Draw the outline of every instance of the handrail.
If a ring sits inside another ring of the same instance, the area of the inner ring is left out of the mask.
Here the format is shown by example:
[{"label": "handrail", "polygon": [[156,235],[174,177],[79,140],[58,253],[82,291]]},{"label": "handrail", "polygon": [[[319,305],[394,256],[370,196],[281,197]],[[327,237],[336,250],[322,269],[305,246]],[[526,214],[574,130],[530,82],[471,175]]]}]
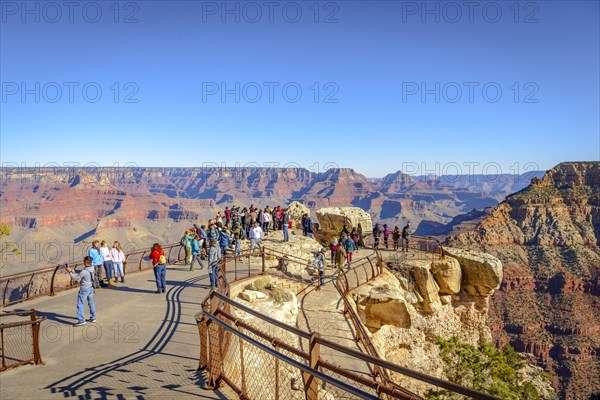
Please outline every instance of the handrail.
[{"label": "handrail", "polygon": [[[320,337],[314,337],[309,333],[283,323],[249,308],[216,291],[211,291],[211,296],[217,298],[222,302],[239,309],[265,321],[305,339],[313,340],[317,343],[344,354],[376,366],[383,370],[387,369],[426,383],[430,384],[478,399],[487,400],[499,400],[498,398],[475,390],[463,387],[459,385],[388,362],[378,357],[357,351]],[[228,325],[222,321],[217,316],[224,313],[229,320],[238,320],[226,312],[217,307],[214,312],[203,310],[201,314],[212,321],[219,321],[219,325],[241,337],[245,340],[247,338],[254,341]],[[419,398],[418,396],[400,387],[392,382],[383,381],[380,385],[386,388],[385,392],[391,395],[404,396],[400,398]],[[348,376],[353,378],[356,375],[346,370]],[[272,339],[268,334],[263,334],[262,337]],[[323,360],[318,359],[317,365],[321,365]]]},{"label": "handrail", "polygon": [[[38,297],[48,295],[53,296],[57,291],[57,286],[56,277],[64,264],[59,264],[53,267],[47,267],[26,272],[0,277],[0,287],[3,287],[2,292],[2,307],[28,300]],[[52,275],[46,278],[49,282],[49,286],[37,293],[31,293],[31,288],[35,277],[44,274]],[[137,270],[132,270],[127,273],[139,272],[143,270],[142,263],[144,256],[150,250],[137,250],[126,254],[125,263],[124,267],[126,267],[127,259],[132,256],[136,256],[141,255]],[[12,300],[10,300],[11,295],[8,290],[10,283],[24,279],[29,278],[27,282],[23,282],[22,284],[15,287],[20,295],[20,297]],[[165,245],[162,250],[169,250],[167,262],[173,262],[170,255],[173,248],[180,247],[175,262],[181,261],[181,247],[179,243]],[[60,290],[65,290],[73,288],[77,286],[70,278],[64,278],[65,286]],[[83,266],[83,262],[78,262],[69,265],[74,269]]]}]

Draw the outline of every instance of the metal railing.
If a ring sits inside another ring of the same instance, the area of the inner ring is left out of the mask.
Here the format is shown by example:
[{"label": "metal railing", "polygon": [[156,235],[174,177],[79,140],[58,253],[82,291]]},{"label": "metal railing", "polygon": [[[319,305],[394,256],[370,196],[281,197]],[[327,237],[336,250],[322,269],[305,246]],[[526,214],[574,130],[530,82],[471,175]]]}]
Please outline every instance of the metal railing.
[{"label": "metal railing", "polygon": [[0,323],[0,353],[1,361],[0,372],[12,368],[31,362],[38,364],[43,364],[39,343],[40,328],[41,322],[45,320],[46,316],[37,317],[34,308],[29,311],[6,313],[0,314],[0,318],[15,317],[30,317],[26,320],[18,320],[14,322]]},{"label": "metal railing", "polygon": [[[64,264],[60,264],[55,266],[7,276],[0,278],[0,290],[2,290],[2,307],[34,298],[47,295],[51,296],[61,291],[73,288],[79,286],[71,278],[64,268]],[[146,258],[152,250],[148,249],[127,253],[124,264],[124,271],[126,274],[142,271],[153,267]],[[183,261],[182,252],[183,248],[178,243],[168,245],[164,247],[168,263]],[[82,267],[84,263],[78,262],[79,263],[69,264],[72,268]],[[175,251],[177,254],[177,259],[173,258]]]},{"label": "metal railing", "polygon": [[[203,309],[196,317],[200,340],[199,370],[207,371],[207,389],[217,388],[221,382],[225,382],[243,399],[289,399],[311,399],[325,398],[332,395],[336,398],[365,398],[420,399],[420,397],[397,385],[389,378],[388,371],[392,371],[453,392],[479,399],[491,400],[495,397],[390,363],[380,359],[363,326],[347,298],[350,291],[372,280],[381,274],[383,267],[381,258],[377,252],[375,265],[369,257],[345,273],[339,274],[335,284],[344,300],[344,310],[354,325],[356,340],[361,342],[368,354],[348,348],[322,338],[316,332],[310,333],[285,324],[230,299],[230,283],[227,279],[227,265],[231,266],[231,257],[225,257],[220,268],[218,288],[211,291],[202,304]],[[270,251],[262,248],[257,251],[235,256],[232,260],[255,257],[262,258],[261,268],[253,273],[251,268],[239,269],[234,260],[234,271],[229,271],[237,281],[269,272],[265,266],[265,259]],[[374,372],[370,377],[344,368],[327,359],[333,352],[352,359],[367,363]],[[252,317],[255,323],[245,317],[239,319],[233,309]]]},{"label": "metal railing", "polygon": [[427,236],[411,235],[407,248],[408,251],[403,251],[403,245],[404,239],[399,238],[397,249],[391,236],[391,234],[386,247],[385,243],[381,239],[377,248],[379,250],[391,250],[397,252],[399,252],[403,259],[408,260],[429,261],[433,261],[445,258],[445,253],[441,243],[436,237]]}]

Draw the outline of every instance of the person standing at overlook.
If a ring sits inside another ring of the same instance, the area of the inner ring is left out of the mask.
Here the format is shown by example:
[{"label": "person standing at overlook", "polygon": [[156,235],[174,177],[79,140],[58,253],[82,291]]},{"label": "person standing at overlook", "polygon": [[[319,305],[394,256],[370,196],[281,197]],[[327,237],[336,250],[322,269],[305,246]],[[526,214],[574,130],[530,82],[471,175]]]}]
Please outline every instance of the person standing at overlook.
[{"label": "person standing at overlook", "polygon": [[84,265],[84,269],[80,271],[74,271],[66,265],[66,269],[73,281],[80,281],[80,287],[78,295],[77,308],[77,314],[78,322],[74,325],[77,327],[82,326],[88,323],[85,318],[84,307],[84,302],[87,300],[90,311],[90,317],[89,322],[96,322],[96,311],[94,301],[94,294],[95,290],[93,286],[95,273],[94,268],[92,265],[92,256],[87,256],[83,259]]},{"label": "person standing at overlook", "polygon": [[226,207],[225,212],[224,210],[225,220],[225,226],[228,227],[230,226],[232,215],[232,211],[228,208],[230,207]]},{"label": "person standing at overlook", "polygon": [[259,222],[255,222],[253,227],[250,229],[250,233],[249,236],[251,244],[250,249],[250,251],[253,251],[256,246],[261,246],[264,234],[258,223]]},{"label": "person standing at overlook", "polygon": [[98,240],[94,240],[91,247],[88,252],[88,256],[92,258],[91,264],[94,268],[94,278],[93,287],[97,289],[103,284],[102,273],[103,264],[104,260],[100,252],[99,247],[100,242]]},{"label": "person standing at overlook", "polygon": [[106,275],[108,285],[112,286],[116,286],[115,281],[113,277],[113,261],[106,241],[102,240],[100,250],[100,252],[103,258],[103,263]]},{"label": "person standing at overlook", "polygon": [[163,250],[158,243],[154,243],[149,256],[152,262],[154,269],[154,273],[156,282],[157,290],[155,294],[165,293],[166,289],[166,259]]},{"label": "person standing at overlook", "polygon": [[112,248],[110,249],[110,253],[113,263],[113,268],[114,278],[116,282],[119,275],[121,278],[121,283],[124,283],[124,267],[123,269],[125,259],[125,255],[121,246],[119,242],[115,241]]},{"label": "person standing at overlook", "polygon": [[221,261],[222,257],[221,251],[217,240],[211,240],[209,249],[208,258],[208,270],[211,288],[216,288],[217,286],[219,271],[219,262]]},{"label": "person standing at overlook", "polygon": [[402,233],[402,239],[403,237],[402,246],[402,251],[408,252],[409,245],[409,241],[410,241],[412,233],[410,223],[409,221],[406,226],[403,228]]},{"label": "person standing at overlook", "polygon": [[401,236],[401,233],[398,226],[395,226],[393,232],[392,231],[393,244],[393,248],[395,251],[399,250],[399,240]]}]

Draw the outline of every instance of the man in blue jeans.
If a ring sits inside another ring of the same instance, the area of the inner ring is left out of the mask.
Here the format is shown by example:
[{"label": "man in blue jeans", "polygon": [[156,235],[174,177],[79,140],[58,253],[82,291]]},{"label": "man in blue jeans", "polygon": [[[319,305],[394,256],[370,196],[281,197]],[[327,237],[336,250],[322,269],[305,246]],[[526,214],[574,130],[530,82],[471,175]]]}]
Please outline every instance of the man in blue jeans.
[{"label": "man in blue jeans", "polygon": [[210,243],[208,258],[208,270],[210,281],[211,287],[216,288],[218,283],[219,267],[219,263],[222,257],[221,250],[218,244],[217,240],[211,240]]},{"label": "man in blue jeans", "polygon": [[87,300],[90,311],[90,318],[88,322],[96,322],[96,314],[94,300],[94,268],[92,265],[92,257],[86,256],[84,259],[84,269],[81,271],[74,271],[67,266],[66,270],[74,281],[80,281],[80,289],[78,294],[77,311],[78,322],[74,326],[82,326],[88,323],[85,319],[84,308],[84,302]]},{"label": "man in blue jeans", "polygon": [[289,241],[289,223],[291,219],[291,215],[289,214],[287,210],[283,213],[282,220],[282,225],[283,229],[284,241],[285,242]]}]

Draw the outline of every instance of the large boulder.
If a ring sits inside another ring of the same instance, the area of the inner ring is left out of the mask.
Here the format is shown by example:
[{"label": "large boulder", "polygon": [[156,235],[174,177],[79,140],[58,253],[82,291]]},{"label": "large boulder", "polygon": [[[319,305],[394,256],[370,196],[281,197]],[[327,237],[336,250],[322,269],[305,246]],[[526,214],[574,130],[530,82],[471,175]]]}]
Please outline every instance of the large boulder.
[{"label": "large boulder", "polygon": [[399,284],[398,280],[392,275],[384,272],[379,278],[356,289],[351,292],[352,298],[354,300],[358,314],[365,326],[372,332],[377,332],[383,325],[390,325],[401,328],[411,328],[411,316],[409,310],[409,305],[406,300],[407,294]]},{"label": "large boulder", "polygon": [[328,207],[320,209],[316,212],[320,228],[325,234],[337,237],[345,224],[349,229],[357,227],[360,222],[364,234],[371,232],[373,227],[371,218],[369,214],[359,207]]},{"label": "large boulder", "polygon": [[457,259],[450,257],[446,257],[435,261],[431,263],[431,272],[439,287],[439,292],[442,294],[455,294],[460,292],[461,286],[462,274],[461,267]]},{"label": "large boulder", "polygon": [[499,288],[503,277],[503,269],[501,261],[497,258],[489,254],[480,252],[455,248],[444,248],[445,253],[450,256],[457,259],[462,269],[462,286],[464,291],[469,294],[475,296],[490,296],[495,290]]},{"label": "large boulder", "polygon": [[308,207],[296,201],[294,201],[288,205],[287,210],[293,217],[293,222],[294,220],[293,227],[300,229],[302,228],[301,223],[301,218],[303,214],[308,214],[310,217],[310,211]]},{"label": "large boulder", "polygon": [[439,294],[439,287],[430,272],[428,268],[414,265],[410,271],[410,272],[416,283],[418,290],[423,298],[422,306],[425,313],[431,314],[438,310],[441,305]]}]

